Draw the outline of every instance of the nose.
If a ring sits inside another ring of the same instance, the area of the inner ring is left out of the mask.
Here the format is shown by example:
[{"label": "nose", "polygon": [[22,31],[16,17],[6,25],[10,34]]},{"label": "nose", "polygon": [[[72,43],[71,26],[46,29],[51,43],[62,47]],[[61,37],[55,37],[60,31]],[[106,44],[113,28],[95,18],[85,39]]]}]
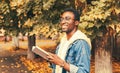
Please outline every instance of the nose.
[{"label": "nose", "polygon": [[66,20],[67,19],[63,18],[61,19],[60,20],[60,24],[62,24],[66,22]]},{"label": "nose", "polygon": [[66,23],[65,19],[61,21],[60,20],[60,25],[62,25]]}]

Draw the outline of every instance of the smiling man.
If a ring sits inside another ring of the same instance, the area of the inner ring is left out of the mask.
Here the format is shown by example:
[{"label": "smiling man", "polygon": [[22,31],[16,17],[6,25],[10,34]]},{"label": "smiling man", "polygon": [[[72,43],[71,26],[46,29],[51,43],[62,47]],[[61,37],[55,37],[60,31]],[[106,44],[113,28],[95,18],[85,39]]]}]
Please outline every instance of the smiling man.
[{"label": "smiling man", "polygon": [[87,38],[87,36],[79,30],[78,29],[78,28],[80,17],[79,13],[74,9],[70,9],[72,8],[68,9],[64,10],[65,11],[61,14],[60,23],[62,30],[62,31],[66,33],[62,38],[59,45],[57,46],[56,50],[56,54],[49,53],[49,55],[47,57],[49,58],[49,62],[53,63],[52,64],[53,69],[53,73],[89,73],[90,71],[90,55],[91,43],[89,38]]}]

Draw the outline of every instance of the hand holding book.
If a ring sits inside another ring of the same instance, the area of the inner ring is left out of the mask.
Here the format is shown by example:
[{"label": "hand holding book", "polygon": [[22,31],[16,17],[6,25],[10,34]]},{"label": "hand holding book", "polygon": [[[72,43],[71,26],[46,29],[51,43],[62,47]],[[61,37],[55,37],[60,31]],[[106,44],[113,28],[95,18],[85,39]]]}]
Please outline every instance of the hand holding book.
[{"label": "hand holding book", "polygon": [[47,55],[48,57],[49,53],[41,48],[37,46],[33,46],[32,49],[32,51],[36,54],[37,54],[47,60],[48,60]]}]

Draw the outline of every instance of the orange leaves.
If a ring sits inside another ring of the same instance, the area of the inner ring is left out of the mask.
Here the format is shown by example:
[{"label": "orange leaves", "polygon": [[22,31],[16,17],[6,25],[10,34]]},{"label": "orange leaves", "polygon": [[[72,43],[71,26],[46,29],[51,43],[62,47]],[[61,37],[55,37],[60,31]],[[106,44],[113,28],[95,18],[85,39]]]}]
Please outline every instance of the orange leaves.
[{"label": "orange leaves", "polygon": [[120,60],[113,59],[113,63],[112,61],[113,65],[112,63],[113,70],[113,73],[120,73]]},{"label": "orange leaves", "polygon": [[41,58],[36,59],[33,61],[26,59],[26,57],[25,56],[21,56],[21,58],[20,59],[27,68],[33,72],[31,73],[52,73],[52,69],[48,67],[50,66],[49,65],[47,61]]},{"label": "orange leaves", "polygon": [[[52,69],[48,67],[49,65],[47,61],[42,58],[38,58],[33,61],[26,59],[26,57],[25,56],[21,56],[20,59],[25,66],[31,71],[33,72],[31,73],[52,73]],[[113,63],[112,65],[113,67],[113,73],[119,73],[120,71],[120,62],[118,60],[112,59]],[[90,73],[95,73],[95,60],[92,56],[91,58],[91,62]]]}]

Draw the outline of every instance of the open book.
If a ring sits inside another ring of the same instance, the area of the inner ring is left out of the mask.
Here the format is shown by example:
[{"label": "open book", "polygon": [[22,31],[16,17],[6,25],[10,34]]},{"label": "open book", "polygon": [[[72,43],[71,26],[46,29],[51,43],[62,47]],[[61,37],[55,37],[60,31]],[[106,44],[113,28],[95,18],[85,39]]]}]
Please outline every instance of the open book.
[{"label": "open book", "polygon": [[36,54],[37,54],[47,60],[49,59],[47,58],[48,52],[37,46],[33,46],[32,49],[32,51]]}]

